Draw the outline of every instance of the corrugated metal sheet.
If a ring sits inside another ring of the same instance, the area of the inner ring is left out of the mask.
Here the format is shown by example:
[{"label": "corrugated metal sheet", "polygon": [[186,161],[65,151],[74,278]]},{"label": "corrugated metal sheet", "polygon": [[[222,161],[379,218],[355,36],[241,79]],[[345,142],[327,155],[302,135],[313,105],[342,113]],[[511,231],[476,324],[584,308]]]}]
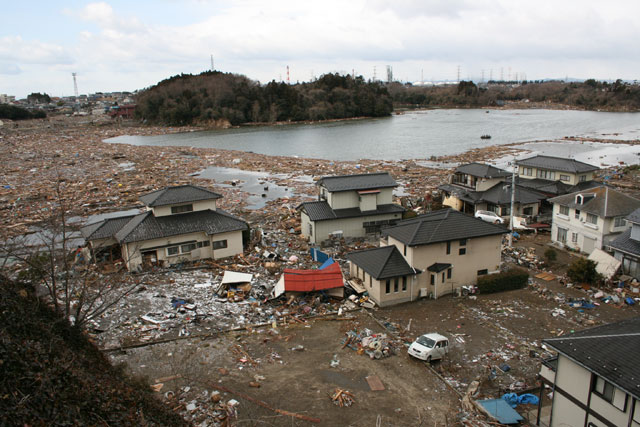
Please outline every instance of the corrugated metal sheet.
[{"label": "corrugated metal sheet", "polygon": [[284,291],[295,291],[308,292],[336,288],[343,287],[344,283],[342,273],[338,263],[334,263],[321,270],[303,270],[285,269],[283,274],[284,280]]}]

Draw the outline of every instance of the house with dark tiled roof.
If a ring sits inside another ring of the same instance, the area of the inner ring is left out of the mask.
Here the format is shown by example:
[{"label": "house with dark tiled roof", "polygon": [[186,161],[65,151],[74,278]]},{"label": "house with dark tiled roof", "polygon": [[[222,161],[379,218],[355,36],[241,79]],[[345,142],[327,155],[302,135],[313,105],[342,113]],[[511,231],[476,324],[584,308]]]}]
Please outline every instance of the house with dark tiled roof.
[{"label": "house with dark tiled roof", "polygon": [[596,248],[601,249],[607,246],[631,226],[624,218],[640,207],[640,200],[631,197],[605,186],[601,186],[591,189],[572,193],[549,199],[553,206],[551,238],[552,242],[589,254]]},{"label": "house with dark tiled roof", "polygon": [[301,235],[313,243],[319,243],[333,236],[350,237],[362,237],[379,233],[382,226],[392,224],[401,219],[404,208],[393,203],[393,189],[398,185],[388,172],[377,173],[323,177],[316,182],[319,192],[317,201],[302,203],[298,208],[301,214]]},{"label": "house with dark tiled roof", "polygon": [[166,266],[183,262],[210,258],[215,259],[241,254],[243,250],[243,231],[248,230],[248,223],[216,207],[216,200],[222,196],[207,189],[193,185],[172,186],[143,195],[140,199],[146,205],[146,209],[138,214],[106,219],[87,225],[81,229],[82,234],[91,247],[97,259],[107,251],[112,259],[114,253],[119,253],[128,269],[133,270],[154,265]]},{"label": "house with dark tiled roof", "polygon": [[[458,167],[450,178],[449,183],[438,186],[443,194],[443,205],[466,213],[473,214],[479,210],[485,210],[493,212],[505,218],[510,216],[511,204],[511,172],[487,164],[477,163],[470,163]],[[542,202],[548,197],[541,193],[516,184],[514,204],[514,215],[533,217],[538,215]]]},{"label": "house with dark tiled roof", "polygon": [[544,339],[543,343],[557,353],[556,357],[544,361],[540,373],[542,379],[552,390],[552,404],[550,413],[538,421],[535,425],[562,426],[605,426],[609,427],[626,426],[640,427],[640,316],[619,322],[592,328],[556,338]]},{"label": "house with dark tiled roof", "polygon": [[640,281],[640,209],[636,209],[624,219],[631,226],[608,244],[614,253],[614,257],[620,261],[623,273]]},{"label": "house with dark tiled roof", "polygon": [[516,161],[517,168],[517,184],[542,193],[546,194],[551,197],[577,191],[582,191],[600,184],[594,182],[595,173],[600,169],[596,166],[568,158],[564,158],[542,155],[537,155]]},{"label": "house with dark tiled roof", "polygon": [[355,252],[348,255],[351,276],[362,281],[370,296],[376,303],[382,306],[414,300],[421,296],[429,296],[435,298],[452,293],[463,286],[476,284],[478,276],[498,272],[501,260],[501,248],[502,236],[509,231],[501,226],[488,223],[452,209],[443,209],[399,222],[395,225],[383,229],[379,248]]}]

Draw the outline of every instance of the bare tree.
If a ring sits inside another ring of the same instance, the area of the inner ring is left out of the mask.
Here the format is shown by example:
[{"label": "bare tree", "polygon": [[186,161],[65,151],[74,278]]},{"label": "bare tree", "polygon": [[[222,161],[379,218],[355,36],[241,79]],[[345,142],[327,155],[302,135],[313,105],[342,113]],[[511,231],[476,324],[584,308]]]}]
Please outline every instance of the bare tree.
[{"label": "bare tree", "polygon": [[30,281],[41,290],[40,294],[61,314],[77,327],[83,327],[91,320],[99,316],[122,299],[128,293],[135,289],[139,283],[139,279],[125,273],[124,263],[117,271],[106,274],[102,274],[96,265],[92,265],[88,259],[80,260],[78,256],[78,246],[73,244],[80,224],[70,224],[68,217],[71,213],[61,191],[62,181],[58,179],[55,186],[55,201],[49,215],[32,234],[5,239],[0,245],[0,256],[2,267],[2,274],[9,275],[12,271],[16,278]]}]

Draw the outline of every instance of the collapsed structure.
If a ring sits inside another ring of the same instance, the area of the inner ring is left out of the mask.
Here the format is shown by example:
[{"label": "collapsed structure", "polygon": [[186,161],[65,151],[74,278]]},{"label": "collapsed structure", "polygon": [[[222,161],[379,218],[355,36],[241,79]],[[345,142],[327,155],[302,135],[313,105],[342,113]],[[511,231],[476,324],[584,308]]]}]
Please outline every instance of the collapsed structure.
[{"label": "collapsed structure", "polygon": [[241,254],[243,250],[243,232],[249,228],[246,222],[216,207],[216,200],[223,196],[204,188],[192,185],[169,187],[143,195],[140,199],[146,206],[145,210],[139,214],[109,218],[84,226],[81,230],[82,235],[89,244],[96,259],[104,258],[121,259],[129,271],[154,266],[167,266],[184,262],[210,258],[215,259]]}]

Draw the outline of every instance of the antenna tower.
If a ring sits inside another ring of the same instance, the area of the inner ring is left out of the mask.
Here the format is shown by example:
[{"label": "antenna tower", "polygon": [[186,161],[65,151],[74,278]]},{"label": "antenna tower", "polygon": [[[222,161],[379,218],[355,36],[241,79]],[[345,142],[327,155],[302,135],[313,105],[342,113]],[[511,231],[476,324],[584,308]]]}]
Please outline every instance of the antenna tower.
[{"label": "antenna tower", "polygon": [[77,73],[75,72],[72,73],[74,85],[74,93],[76,98],[78,97],[78,93],[77,78],[76,80]]},{"label": "antenna tower", "polygon": [[215,71],[214,64],[214,59],[212,53],[211,55],[211,71]]},{"label": "antenna tower", "polygon": [[375,82],[377,80],[376,71],[376,67],[374,64],[373,73],[373,81]]},{"label": "antenna tower", "polygon": [[387,83],[392,83],[393,79],[393,73],[392,66],[388,65],[387,66],[386,68],[387,72]]},{"label": "antenna tower", "polygon": [[287,84],[290,85],[290,74],[289,67],[287,64],[286,68],[287,76]]}]

